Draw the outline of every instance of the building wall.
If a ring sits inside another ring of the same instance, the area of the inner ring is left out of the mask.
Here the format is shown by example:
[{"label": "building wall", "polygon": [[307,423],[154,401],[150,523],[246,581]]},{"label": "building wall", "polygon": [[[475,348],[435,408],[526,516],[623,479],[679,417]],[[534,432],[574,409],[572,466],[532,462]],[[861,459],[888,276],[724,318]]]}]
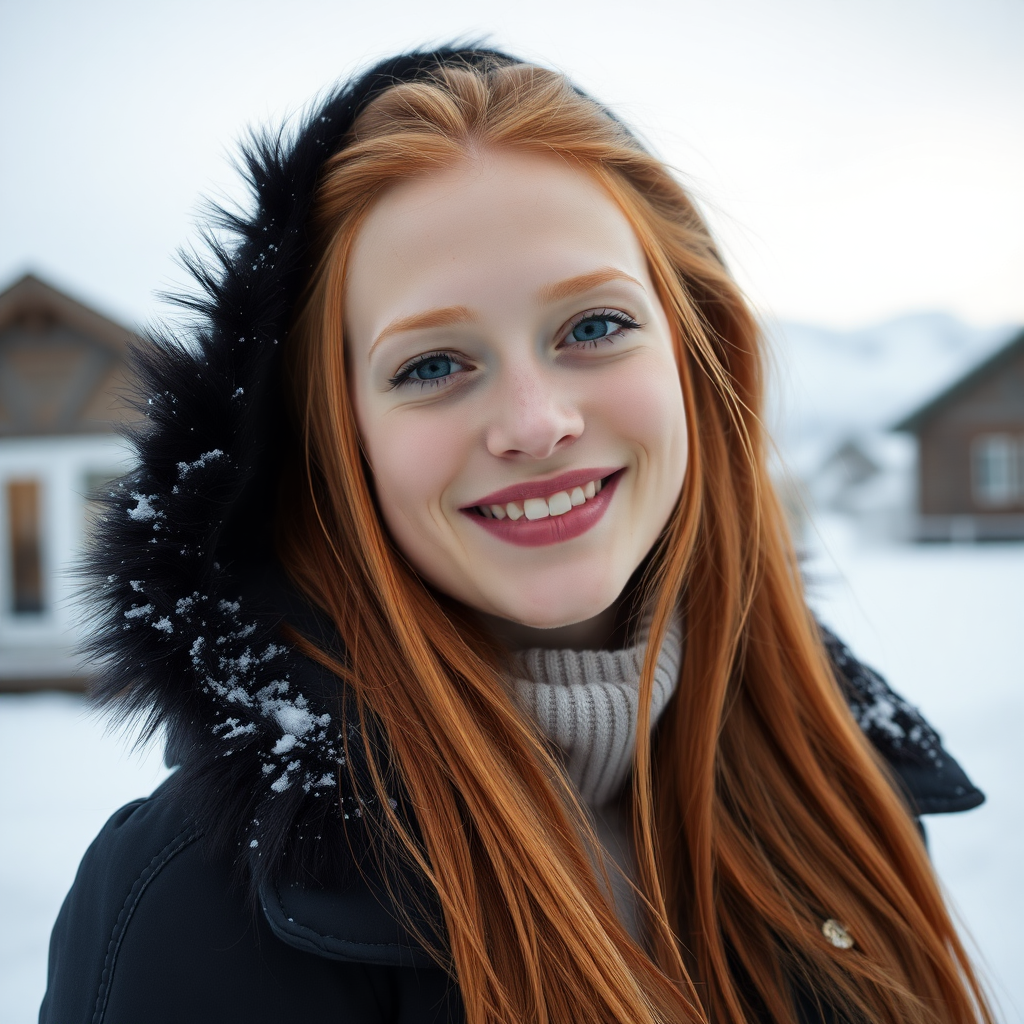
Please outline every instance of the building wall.
[{"label": "building wall", "polygon": [[[76,604],[73,566],[82,553],[87,533],[89,513],[88,492],[97,482],[117,476],[130,468],[130,457],[125,445],[116,434],[94,436],[17,438],[0,439],[0,688],[82,685],[75,651],[88,610]],[[10,484],[37,484],[38,488],[38,548],[42,586],[39,608],[19,608],[15,592],[15,539],[12,535]]]},{"label": "building wall", "polygon": [[90,512],[88,492],[130,468],[129,451],[116,432],[118,424],[139,416],[123,401],[125,359],[130,336],[128,330],[28,273],[0,295],[0,689],[21,689],[47,686],[80,687],[85,683],[75,654],[89,611],[76,603],[74,565],[83,552]]},{"label": "building wall", "polygon": [[[937,411],[919,432],[920,448],[919,475],[920,512],[926,516],[970,516],[979,517],[1012,515],[1024,512],[1024,350],[1023,346],[1012,359],[993,369],[993,373]],[[978,487],[979,456],[984,445],[994,437],[1007,439],[1010,444],[1018,445],[1017,468],[1013,471],[1020,476],[1014,497],[1004,501],[985,500],[984,488]]]}]

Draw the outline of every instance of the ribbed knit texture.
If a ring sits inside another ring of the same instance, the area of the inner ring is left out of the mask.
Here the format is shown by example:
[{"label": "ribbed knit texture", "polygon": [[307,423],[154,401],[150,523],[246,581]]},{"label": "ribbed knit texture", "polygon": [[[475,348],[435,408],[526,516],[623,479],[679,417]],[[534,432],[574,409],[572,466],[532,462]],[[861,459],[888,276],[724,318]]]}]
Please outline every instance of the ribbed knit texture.
[{"label": "ribbed knit texture", "polygon": [[[639,683],[652,617],[649,611],[642,619],[636,645],[615,651],[526,649],[513,653],[512,689],[522,710],[537,721],[542,731],[561,753],[565,770],[589,814],[602,849],[594,854],[608,873],[611,898],[620,920],[636,941],[644,944],[644,932],[634,887],[637,874],[626,802],[621,798],[636,744],[639,697]],[[656,665],[648,729],[653,729],[678,684],[682,649],[682,623],[677,615],[671,620]]]},{"label": "ribbed knit texture", "polygon": [[[618,795],[628,774],[636,742],[639,695],[639,678],[647,645],[651,617],[645,616],[640,629],[640,643],[620,650],[551,650],[534,648],[513,653],[513,689],[522,710],[536,720],[545,736],[563,753],[566,772],[584,803],[593,808],[600,808]],[[681,657],[682,629],[678,617],[672,618],[656,664],[649,728],[653,728],[678,684]]]}]

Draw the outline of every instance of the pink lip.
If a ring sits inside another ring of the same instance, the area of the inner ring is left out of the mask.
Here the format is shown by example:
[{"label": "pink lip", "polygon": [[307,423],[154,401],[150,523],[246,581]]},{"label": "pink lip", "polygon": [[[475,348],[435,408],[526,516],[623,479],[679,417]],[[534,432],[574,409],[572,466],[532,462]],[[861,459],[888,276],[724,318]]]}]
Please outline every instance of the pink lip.
[{"label": "pink lip", "polygon": [[560,491],[584,485],[590,481],[596,481],[615,473],[619,467],[573,470],[545,480],[536,480],[508,486],[464,506],[462,510],[470,509],[480,505],[501,504],[537,497],[547,497]]},{"label": "pink lip", "polygon": [[[499,539],[518,546],[528,547],[543,546],[568,541],[583,534],[597,524],[608,508],[623,472],[617,470],[595,496],[561,516],[553,516],[531,521],[521,517],[519,521],[490,519],[466,509],[462,512],[488,532]],[[544,495],[594,479],[594,475],[581,479],[578,474],[567,474],[565,478],[554,478],[553,483],[571,476],[578,478],[576,482],[543,492]],[[482,499],[480,504],[497,504],[502,502],[495,500]],[[495,493],[500,496],[516,488],[510,488]],[[607,475],[608,471],[589,471],[602,475]],[[502,498],[507,502],[516,498]],[[535,491],[533,496],[541,496]],[[545,487],[551,482],[545,481]]]}]

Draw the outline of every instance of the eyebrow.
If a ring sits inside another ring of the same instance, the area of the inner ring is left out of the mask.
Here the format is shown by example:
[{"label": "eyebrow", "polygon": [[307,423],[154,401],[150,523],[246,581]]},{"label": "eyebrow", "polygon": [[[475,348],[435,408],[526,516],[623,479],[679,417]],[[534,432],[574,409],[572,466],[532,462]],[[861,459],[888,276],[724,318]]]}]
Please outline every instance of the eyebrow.
[{"label": "eyebrow", "polygon": [[540,290],[539,294],[542,302],[555,302],[585,292],[615,280],[623,280],[636,285],[645,291],[640,281],[622,271],[612,267],[604,267],[592,272],[567,279],[545,287]]},{"label": "eyebrow", "polygon": [[475,322],[477,318],[467,306],[460,305],[432,309],[395,319],[386,325],[371,344],[368,355],[372,355],[373,351],[383,340],[392,335],[417,330],[436,328]]}]

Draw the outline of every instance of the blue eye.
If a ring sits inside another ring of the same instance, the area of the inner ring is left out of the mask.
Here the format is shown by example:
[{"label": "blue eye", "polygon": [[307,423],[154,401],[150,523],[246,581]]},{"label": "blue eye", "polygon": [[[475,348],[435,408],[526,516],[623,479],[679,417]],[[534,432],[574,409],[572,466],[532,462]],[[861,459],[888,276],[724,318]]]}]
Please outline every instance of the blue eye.
[{"label": "blue eye", "polygon": [[592,311],[579,316],[571,326],[566,340],[590,347],[603,339],[611,341],[613,336],[642,327],[633,318],[618,310],[605,309]]},{"label": "blue eye", "polygon": [[611,334],[621,325],[613,321],[595,318],[588,318],[577,324],[571,332],[573,339],[580,342],[593,341]]},{"label": "blue eye", "polygon": [[432,357],[416,365],[409,374],[413,379],[432,380],[448,376],[452,371],[452,360],[446,357]]},{"label": "blue eye", "polygon": [[437,352],[421,356],[405,365],[389,382],[392,389],[410,384],[416,384],[421,388],[429,386],[439,387],[446,384],[453,375],[467,368],[449,353]]}]

